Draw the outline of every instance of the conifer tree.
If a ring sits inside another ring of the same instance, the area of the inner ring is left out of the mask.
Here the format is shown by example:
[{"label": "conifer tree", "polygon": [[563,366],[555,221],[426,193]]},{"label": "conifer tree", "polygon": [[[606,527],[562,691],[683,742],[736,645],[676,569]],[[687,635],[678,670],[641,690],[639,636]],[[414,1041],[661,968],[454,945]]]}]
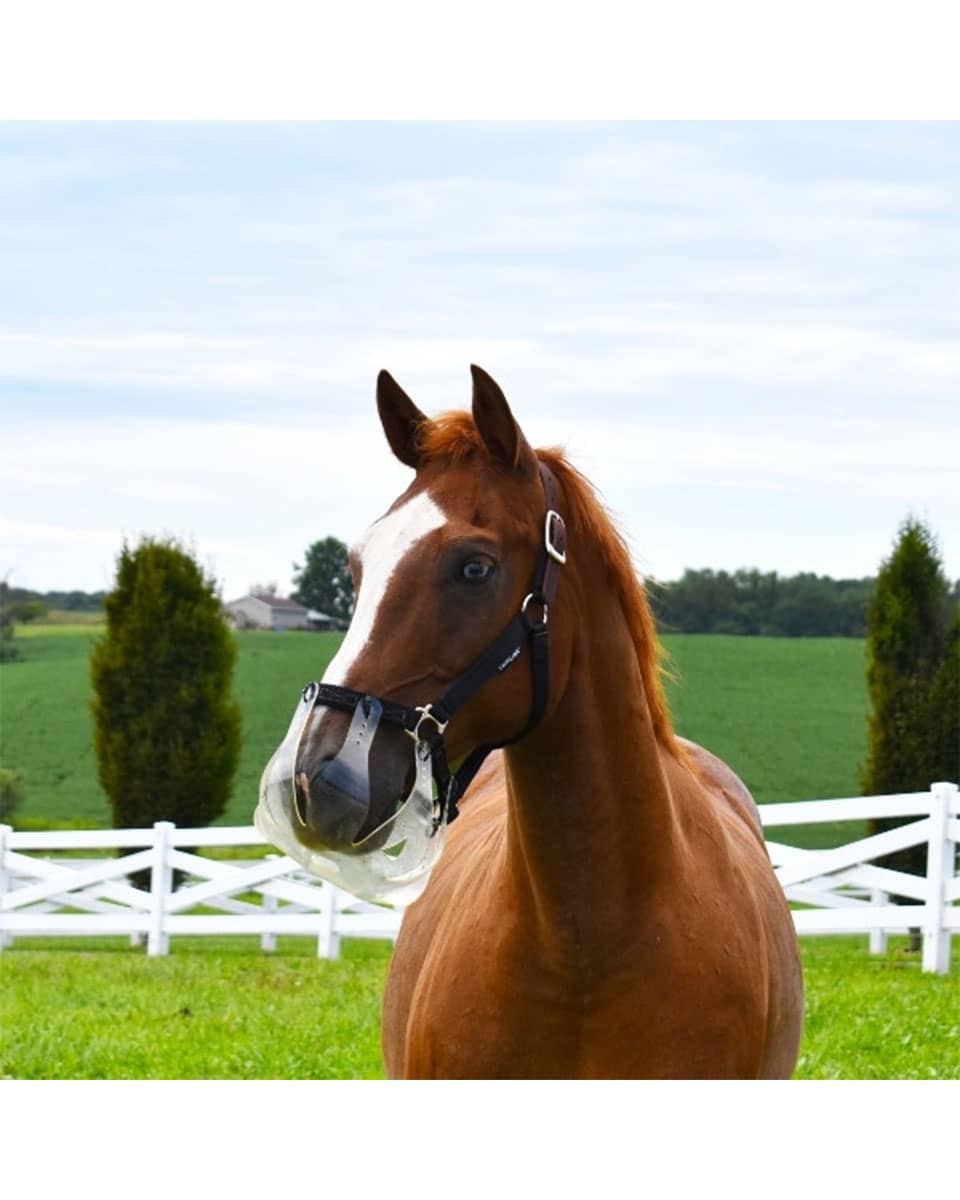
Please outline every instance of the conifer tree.
[{"label": "conifer tree", "polygon": [[928,726],[928,758],[933,781],[948,781],[960,783],[960,603],[951,598],[952,618],[947,635],[944,656],[931,684]]},{"label": "conifer tree", "polygon": [[133,550],[125,544],[118,560],[115,587],[105,601],[107,634],[95,647],[91,662],[95,740],[99,779],[110,800],[114,827],[144,827],[158,820],[170,820],[182,826],[205,826],[224,812],[238,761],[241,733],[240,709],[229,693],[237,646],[225,623],[214,581],[207,578],[192,556],[174,541],[146,539]]},{"label": "conifer tree", "polygon": [[[946,751],[945,722],[950,722],[943,703],[949,704],[952,691],[960,686],[947,661],[949,608],[949,590],[933,536],[923,523],[910,516],[901,526],[892,554],[882,564],[868,609],[867,673],[871,707],[868,729],[868,758],[861,781],[865,795],[924,791],[941,778],[956,778],[956,761],[950,774],[944,775],[950,756]],[[926,867],[926,848],[918,845],[887,857],[887,866],[924,875]],[[903,819],[875,819],[871,831],[876,832],[903,824]]]}]

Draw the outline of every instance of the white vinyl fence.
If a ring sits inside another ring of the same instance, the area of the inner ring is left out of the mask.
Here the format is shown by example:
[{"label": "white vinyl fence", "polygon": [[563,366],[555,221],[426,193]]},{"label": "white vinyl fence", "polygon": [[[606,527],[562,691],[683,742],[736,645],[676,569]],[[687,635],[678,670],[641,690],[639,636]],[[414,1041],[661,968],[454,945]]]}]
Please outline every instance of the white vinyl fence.
[{"label": "white vinyl fence", "polygon": [[[337,958],[341,937],[396,938],[402,913],[365,903],[304,872],[288,858],[276,856],[242,860],[208,857],[188,850],[264,846],[254,828],[181,829],[159,822],[152,829],[27,833],[0,826],[0,950],[17,936],[124,935],[146,943],[148,955],[167,954],[171,935],[257,934],[265,951],[274,949],[278,934],[316,936],[318,956]],[[793,910],[798,934],[867,933],[874,952],[883,952],[888,934],[922,930],[924,971],[948,972],[953,934],[960,934],[960,879],[957,875],[957,846],[960,841],[960,798],[955,784],[938,783],[925,793],[788,803],[759,807],[765,829],[882,817],[914,818],[899,828],[827,850],[805,850],[768,839],[767,847],[788,900],[804,906]],[[880,868],[871,861],[918,843],[927,846],[925,877]],[[130,874],[150,871],[150,891],[131,886]],[[86,857],[85,851],[123,851],[119,856]],[[174,889],[174,870],[183,874],[179,886]]]},{"label": "white vinyl fence", "polygon": [[[923,939],[922,970],[946,973],[950,970],[951,935],[960,933],[960,879],[957,875],[957,846],[960,841],[960,801],[957,784],[936,782],[926,793],[801,802],[759,806],[764,828],[859,820],[876,817],[915,818],[898,828],[826,850],[806,850],[767,839],[768,850],[788,900],[811,907],[793,910],[794,923],[799,934],[868,933],[872,952],[883,952],[888,934],[920,929]],[[926,845],[926,875],[919,876],[876,866],[870,861],[913,845]]]},{"label": "white vinyl fence", "polygon": [[[171,935],[259,934],[263,950],[275,950],[277,935],[316,936],[318,957],[337,958],[342,936],[396,939],[401,913],[363,902],[305,872],[289,858],[273,854],[255,859],[213,858],[186,850],[264,846],[263,839],[253,827],[189,829],[161,821],[148,829],[80,831],[18,832],[0,825],[0,950],[16,936],[129,935],[134,942],[146,941],[149,956],[167,954]],[[149,870],[150,891],[131,886],[129,875]],[[112,857],[81,857],[85,851],[120,851]],[[174,871],[182,872],[180,886],[174,888]]]}]

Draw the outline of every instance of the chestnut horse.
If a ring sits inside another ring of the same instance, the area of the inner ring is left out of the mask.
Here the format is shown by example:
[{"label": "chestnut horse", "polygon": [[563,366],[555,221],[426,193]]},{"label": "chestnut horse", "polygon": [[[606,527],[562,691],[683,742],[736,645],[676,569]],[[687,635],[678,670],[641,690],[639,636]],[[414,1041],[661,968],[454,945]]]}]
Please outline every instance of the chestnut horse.
[{"label": "chestnut horse", "polygon": [[[801,1031],[803,994],[797,942],[789,911],[769,861],[754,802],[738,776],[707,751],[674,735],[663,696],[654,623],[624,543],[586,480],[555,450],[531,450],[496,382],[474,366],[473,411],[427,419],[385,371],[378,379],[378,409],[392,452],[416,472],[413,482],[350,556],[359,589],[356,615],[324,681],[409,705],[427,705],[474,662],[522,608],[544,539],[544,512],[555,506],[566,526],[567,558],[549,612],[549,678],[539,721],[520,740],[491,755],[472,784],[423,896],[407,909],[392,960],[383,1006],[383,1052],[389,1076],[421,1078],[783,1078],[792,1075]],[[532,672],[518,666],[487,679],[456,714],[444,736],[454,766],[479,745],[507,743],[528,725],[535,688]],[[369,828],[389,814],[409,775],[409,739],[385,725],[376,734],[371,764]],[[337,798],[327,791],[311,803],[300,837],[331,844]],[[348,717],[330,710],[307,748],[316,761],[328,761],[344,738]],[[542,463],[560,492],[553,505],[545,502]]]}]

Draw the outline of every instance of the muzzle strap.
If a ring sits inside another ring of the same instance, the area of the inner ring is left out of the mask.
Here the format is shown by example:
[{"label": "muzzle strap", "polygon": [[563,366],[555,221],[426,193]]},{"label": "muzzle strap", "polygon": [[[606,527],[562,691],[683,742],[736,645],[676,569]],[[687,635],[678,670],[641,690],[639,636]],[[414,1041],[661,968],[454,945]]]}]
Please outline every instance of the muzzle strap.
[{"label": "muzzle strap", "polygon": [[[316,707],[331,707],[351,712],[368,697],[366,693],[337,685],[325,684],[321,682],[311,685],[316,689],[314,702]],[[413,733],[421,716],[417,709],[388,700],[377,698],[382,708],[382,719],[390,723],[401,726],[409,733]]]}]

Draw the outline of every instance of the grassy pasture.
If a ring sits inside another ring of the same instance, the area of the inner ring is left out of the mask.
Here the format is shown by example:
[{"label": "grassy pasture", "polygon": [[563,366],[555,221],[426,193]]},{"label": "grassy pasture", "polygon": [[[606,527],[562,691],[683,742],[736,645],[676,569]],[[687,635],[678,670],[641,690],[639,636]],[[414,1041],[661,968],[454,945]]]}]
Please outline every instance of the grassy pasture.
[{"label": "grassy pasture", "polygon": [[[103,634],[102,626],[55,625],[27,627],[18,633],[24,660],[0,666],[0,763],[24,770],[29,800],[18,815],[22,826],[109,826],[109,804],[97,780],[90,706],[89,658],[95,638]],[[301,685],[320,676],[338,646],[341,634],[277,634],[248,632],[239,634],[235,687],[244,715],[243,749],[230,804],[220,824],[249,824],[252,818],[261,771],[286,730]]]},{"label": "grassy pasture", "polygon": [[[858,794],[857,770],[864,756],[866,701],[862,642],[842,639],[773,639],[671,634],[664,639],[677,680],[669,689],[678,730],[714,751],[740,773],[760,803]],[[108,825],[108,804],[97,782],[92,740],[88,659],[98,626],[63,625],[28,627],[17,633],[25,659],[0,667],[0,762],[25,772],[29,798],[18,818],[23,826]],[[339,643],[340,634],[278,634],[247,632],[238,634],[236,688],[244,713],[244,750],[224,824],[246,824],[251,820],[261,770],[284,733],[301,684],[320,676]],[[796,831],[798,844],[821,844],[836,837],[834,829]],[[778,831],[778,839],[791,840],[787,831]]]},{"label": "grassy pasture", "polygon": [[[274,956],[261,953],[254,939],[173,939],[170,957],[151,960],[118,938],[87,942],[94,949],[78,950],[75,942],[20,941],[0,956],[0,1078],[226,1079],[379,1078],[383,1073],[379,1041],[379,1005],[390,954],[390,943],[345,940],[341,962],[316,960],[312,939],[282,939]],[[865,936],[802,939],[808,1013],[796,1077],[806,1079],[960,1079],[960,963],[948,978],[921,975],[916,955],[905,954],[901,938],[883,959],[868,956]]]},{"label": "grassy pasture", "polygon": [[[383,1073],[379,1047],[379,1003],[390,954],[390,944],[346,941],[341,962],[317,961],[312,939],[281,939],[277,955],[262,954],[255,938],[173,939],[171,956],[155,960],[117,939],[19,940],[0,956],[0,1078],[377,1078]],[[721,755],[742,775],[760,803],[856,794],[858,768],[864,753],[865,697],[862,642],[838,640],[796,640],[677,635],[664,638],[677,676],[669,691],[678,729]],[[865,938],[803,938],[808,1018],[797,1073],[800,1078],[960,1078],[960,964],[947,979],[920,975],[917,956],[906,954],[901,939],[882,960],[868,957]],[[88,659],[96,627],[61,625],[22,630],[23,661],[0,667],[0,755],[4,764],[25,770],[29,790],[23,825],[108,824],[107,806],[96,781],[89,709]],[[237,690],[245,716],[244,753],[225,823],[249,822],[260,771],[284,731],[300,685],[322,674],[340,635],[238,634]],[[803,830],[802,844],[825,844],[836,832]]]}]

